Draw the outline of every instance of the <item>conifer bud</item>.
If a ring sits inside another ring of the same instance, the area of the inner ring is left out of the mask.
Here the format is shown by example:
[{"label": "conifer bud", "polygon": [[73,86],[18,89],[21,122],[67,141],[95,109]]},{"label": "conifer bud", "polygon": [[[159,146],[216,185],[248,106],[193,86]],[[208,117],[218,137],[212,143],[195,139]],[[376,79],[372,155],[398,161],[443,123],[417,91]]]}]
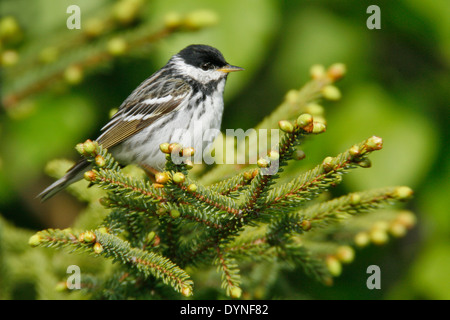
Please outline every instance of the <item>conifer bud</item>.
[{"label": "conifer bud", "polygon": [[328,256],[326,259],[326,263],[328,270],[329,271],[331,275],[336,277],[340,275],[342,272],[342,265],[341,263],[336,257],[332,256]]},{"label": "conifer bud", "polygon": [[372,229],[370,233],[370,239],[372,242],[373,243],[377,245],[382,245],[386,243],[389,239],[386,230],[378,229]]},{"label": "conifer bud", "polygon": [[108,228],[104,227],[100,227],[98,230],[99,233],[103,234],[107,234],[108,232]]},{"label": "conifer bud", "polygon": [[334,166],[333,162],[334,160],[334,158],[332,157],[327,157],[323,160],[322,164],[323,168],[324,168],[325,172],[329,172],[329,171],[333,170]]},{"label": "conifer bud", "polygon": [[169,154],[170,153],[169,148],[170,144],[168,143],[161,143],[159,147],[162,152],[166,154]]},{"label": "conifer bud", "polygon": [[195,193],[196,192],[198,188],[196,184],[191,184],[187,187],[187,191],[191,193]]},{"label": "conifer bud", "polygon": [[16,19],[12,16],[5,16],[0,19],[0,39],[9,39],[19,34],[20,32],[20,27]]},{"label": "conifer bud", "polygon": [[242,291],[242,289],[238,287],[235,286],[231,288],[230,293],[230,297],[233,298],[237,299],[241,297]]},{"label": "conifer bud", "polygon": [[181,216],[179,215],[181,215],[179,210],[175,209],[171,209],[173,210],[170,210],[170,216],[175,219],[179,217]]},{"label": "conifer bud", "polygon": [[193,11],[187,14],[184,22],[184,26],[192,30],[197,30],[203,28],[212,26],[217,24],[219,19],[218,18],[217,14],[213,11],[206,9],[198,9],[200,10]]},{"label": "conifer bud", "polygon": [[148,233],[146,237],[146,242],[147,244],[151,244],[155,238],[156,234],[154,231],[152,231]]},{"label": "conifer bud", "polygon": [[93,247],[94,252],[97,254],[99,254],[104,250],[102,246],[99,242],[96,242]]},{"label": "conifer bud", "polygon": [[13,66],[17,64],[19,60],[19,55],[17,51],[9,49],[10,50],[6,50],[1,53],[1,65],[7,67]]},{"label": "conifer bud", "polygon": [[350,197],[350,201],[352,205],[356,205],[360,203],[361,201],[361,196],[359,194],[355,193],[352,193]]},{"label": "conifer bud", "polygon": [[372,230],[376,230],[375,229],[386,231],[388,228],[388,222],[384,221],[385,220],[381,220],[376,222],[375,222],[372,227]]},{"label": "conifer bud", "polygon": [[79,240],[80,242],[89,243],[95,242],[96,238],[95,234],[91,231],[88,231],[81,234],[80,233]]},{"label": "conifer bud", "polygon": [[313,126],[313,117],[312,115],[307,113],[303,113],[298,117],[296,122],[298,126],[304,130],[309,132],[312,130]]},{"label": "conifer bud", "polygon": [[173,175],[173,181],[178,184],[182,184],[185,180],[185,175],[182,173],[180,172],[178,172]]},{"label": "conifer bud", "polygon": [[339,100],[341,97],[341,93],[339,89],[336,86],[332,85],[325,85],[327,86],[323,87],[321,91],[324,98],[330,100],[334,100],[332,101]]},{"label": "conifer bud", "polygon": [[67,67],[65,71],[64,72],[64,78],[66,81],[68,83],[73,85],[78,84],[83,80],[83,71],[81,67],[79,66],[73,65],[68,67]]},{"label": "conifer bud", "polygon": [[342,78],[346,73],[346,68],[345,64],[341,63],[335,63],[328,68],[327,73],[328,78],[332,80],[332,81],[336,81]]},{"label": "conifer bud", "polygon": [[95,164],[99,167],[104,167],[106,164],[106,162],[104,157],[100,155],[97,155],[95,158]]},{"label": "conifer bud", "polygon": [[42,240],[41,236],[37,233],[35,234],[29,238],[28,244],[33,247],[34,247],[38,246],[41,242]]},{"label": "conifer bud", "polygon": [[298,149],[294,151],[293,155],[293,159],[298,160],[303,160],[306,156],[304,151],[300,149]]},{"label": "conifer bud", "polygon": [[313,124],[313,128],[312,133],[317,134],[318,134],[322,133],[326,131],[326,125],[324,123],[318,122],[314,122]]},{"label": "conifer bud", "polygon": [[180,153],[182,149],[182,145],[178,143],[170,143],[168,149],[170,154],[176,153],[174,154],[180,154]]},{"label": "conifer bud", "polygon": [[181,294],[186,297],[188,297],[192,295],[192,289],[190,287],[186,286],[181,289]]},{"label": "conifer bud", "polygon": [[370,151],[378,150],[382,149],[383,143],[383,142],[382,138],[376,136],[372,136],[367,140],[365,145],[366,145],[367,150]]},{"label": "conifer bud", "polygon": [[251,180],[253,178],[252,173],[253,172],[247,172],[249,171],[245,172],[244,171],[243,176],[244,180],[247,181]]},{"label": "conifer bud", "polygon": [[370,239],[374,244],[379,245],[385,244],[388,240],[388,236],[387,231],[389,226],[387,222],[385,221],[379,221],[374,223],[370,231],[369,236],[370,234]]},{"label": "conifer bud", "polygon": [[162,184],[157,183],[153,183],[152,186],[155,188],[164,188],[164,185]]},{"label": "conifer bud", "polygon": [[143,1],[141,0],[121,0],[116,2],[113,8],[112,12],[115,19],[124,24],[128,24],[132,22],[136,19],[142,5]]},{"label": "conifer bud", "polygon": [[304,231],[309,231],[311,229],[312,225],[310,220],[304,220],[301,222],[301,226]]},{"label": "conifer bud", "polygon": [[286,120],[282,120],[278,122],[278,124],[281,130],[287,133],[292,133],[294,131],[294,127],[292,123]]},{"label": "conifer bud", "polygon": [[367,158],[357,162],[357,166],[358,165],[363,168],[370,168],[372,164],[370,159]]},{"label": "conifer bud", "polygon": [[395,189],[394,195],[395,197],[401,200],[404,200],[410,198],[413,194],[413,190],[410,188],[406,186],[402,186]]},{"label": "conifer bud", "polygon": [[85,153],[84,148],[84,144],[82,143],[78,143],[75,148],[78,153],[82,155]]},{"label": "conifer bud", "polygon": [[257,163],[258,167],[262,168],[266,168],[270,166],[270,161],[264,158],[259,158],[261,159],[258,159]]},{"label": "conifer bud", "polygon": [[84,32],[88,37],[93,38],[99,36],[105,29],[105,21],[104,23],[101,19],[95,18],[89,18],[84,25]]},{"label": "conifer bud", "polygon": [[310,74],[312,78],[312,79],[316,80],[320,79],[324,77],[326,73],[325,68],[323,65],[317,64],[310,67]]},{"label": "conifer bud", "polygon": [[181,14],[177,12],[170,12],[166,14],[163,19],[166,27],[172,29],[179,27],[183,23],[183,19]]},{"label": "conifer bud", "polygon": [[96,176],[97,176],[95,172],[91,170],[92,171],[88,171],[84,173],[84,179],[90,182],[92,182],[96,180]]},{"label": "conifer bud", "polygon": [[57,283],[54,289],[55,289],[55,291],[59,292],[63,292],[67,290],[68,289],[67,284],[67,282],[61,281]]},{"label": "conifer bud", "polygon": [[108,41],[107,46],[107,50],[111,55],[115,56],[119,56],[124,54],[127,50],[128,46],[125,40],[121,37],[115,37]]},{"label": "conifer bud", "polygon": [[278,161],[280,157],[280,154],[275,150],[271,150],[270,152],[269,150],[268,157],[270,161]]},{"label": "conifer bud", "polygon": [[340,246],[337,248],[336,255],[337,259],[343,263],[349,263],[353,261],[354,260],[355,252],[353,248],[349,246]]},{"label": "conifer bud", "polygon": [[186,159],[184,162],[185,165],[187,170],[191,170],[194,166],[194,164],[190,159]]},{"label": "conifer bud", "polygon": [[349,153],[352,158],[354,158],[359,156],[361,151],[360,150],[360,149],[358,145],[354,145],[349,149]]},{"label": "conifer bud", "polygon": [[168,182],[170,178],[168,173],[166,172],[159,172],[155,174],[155,179],[156,183],[160,184],[164,184]]},{"label": "conifer bud", "polygon": [[416,217],[412,212],[408,211],[403,211],[399,213],[395,220],[403,225],[408,229],[413,227],[416,223]]},{"label": "conifer bud", "polygon": [[395,237],[401,237],[405,235],[407,231],[407,230],[406,226],[402,224],[397,222],[398,221],[394,221],[390,224],[389,228],[389,232]]},{"label": "conifer bud", "polygon": [[159,216],[165,215],[167,213],[167,209],[163,207],[159,207],[156,211],[156,214]]},{"label": "conifer bud", "polygon": [[360,232],[355,235],[354,240],[355,244],[359,247],[364,247],[370,242],[370,238],[367,232]]},{"label": "conifer bud", "polygon": [[194,148],[190,147],[185,147],[187,148],[183,148],[181,152],[183,157],[189,157],[193,156],[195,152]]},{"label": "conifer bud", "polygon": [[95,152],[96,148],[95,143],[91,140],[89,139],[84,142],[83,149],[86,154],[90,154],[91,155]]}]

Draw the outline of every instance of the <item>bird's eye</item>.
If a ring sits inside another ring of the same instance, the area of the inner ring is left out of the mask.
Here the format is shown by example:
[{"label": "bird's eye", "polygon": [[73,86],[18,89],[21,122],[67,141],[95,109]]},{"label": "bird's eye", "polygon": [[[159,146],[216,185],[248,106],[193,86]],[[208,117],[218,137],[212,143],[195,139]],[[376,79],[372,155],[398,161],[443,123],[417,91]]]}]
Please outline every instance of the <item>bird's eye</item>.
[{"label": "bird's eye", "polygon": [[211,63],[207,62],[205,64],[204,62],[201,66],[202,70],[206,71],[211,69],[212,67]]}]

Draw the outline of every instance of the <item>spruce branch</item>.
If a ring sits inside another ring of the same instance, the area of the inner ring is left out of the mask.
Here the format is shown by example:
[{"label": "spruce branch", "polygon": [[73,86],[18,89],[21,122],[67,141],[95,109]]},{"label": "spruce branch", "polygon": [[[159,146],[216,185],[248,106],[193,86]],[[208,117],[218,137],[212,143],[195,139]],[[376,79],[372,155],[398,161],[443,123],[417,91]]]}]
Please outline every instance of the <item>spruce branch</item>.
[{"label": "spruce branch", "polygon": [[238,259],[243,260],[258,261],[267,260],[272,261],[276,258],[275,249],[268,241],[265,235],[261,235],[257,232],[252,232],[247,236],[242,236],[242,234],[229,244],[225,248],[229,255]]},{"label": "spruce branch", "polygon": [[297,215],[310,222],[312,227],[314,228],[327,225],[348,218],[353,215],[365,213],[379,209],[389,205],[393,205],[397,202],[404,202],[412,196],[412,190],[404,185],[400,187],[391,187],[353,193],[322,203],[316,204],[298,212]]},{"label": "spruce branch", "polygon": [[188,292],[192,292],[192,287],[193,283],[190,279],[189,275],[183,270],[177,266],[168,259],[158,254],[151,252],[146,252],[137,248],[132,248],[129,243],[126,242],[113,235],[105,233],[96,232],[97,240],[101,247],[101,251],[99,248],[97,251],[106,257],[111,258],[115,261],[120,261],[131,265],[146,277],[153,276],[156,278],[161,278],[165,284],[169,284],[177,291],[186,295]]},{"label": "spruce branch", "polygon": [[258,171],[256,169],[252,170],[248,170],[227,179],[221,181],[206,187],[211,191],[234,198],[237,198],[244,189],[249,186],[253,178],[257,175]]},{"label": "spruce branch", "polygon": [[222,286],[226,291],[227,295],[234,298],[239,298],[242,291],[239,286],[240,282],[240,278],[238,265],[234,259],[229,257],[226,253],[221,250],[220,247],[217,247],[217,256],[215,264],[218,266],[218,270],[222,275]]},{"label": "spruce branch", "polygon": [[215,192],[210,191],[209,189],[197,184],[186,176],[183,182],[177,183],[172,180],[166,184],[166,188],[170,190],[171,195],[180,201],[194,205],[200,206],[203,210],[212,214],[222,214],[224,219],[229,219],[239,214],[238,206],[235,200],[229,197],[224,196]]},{"label": "spruce branch", "polygon": [[[151,48],[156,43],[179,32],[193,32],[213,25],[218,21],[214,12],[209,12],[205,15],[198,15],[195,11],[183,16],[176,17],[168,15],[157,25],[153,23],[141,24],[137,17],[141,9],[116,9],[119,13],[115,15],[122,16],[123,11],[130,15],[125,23],[116,17],[91,18],[81,34],[73,36],[67,31],[64,37],[57,36],[51,41],[46,41],[44,46],[40,43],[33,45],[29,52],[20,53],[27,59],[19,65],[7,69],[5,73],[6,83],[3,94],[2,105],[6,108],[12,108],[24,99],[38,92],[45,90],[52,84],[63,81],[72,85],[80,83],[86,73],[91,73],[121,56],[139,52],[146,48]],[[135,1],[130,1],[128,5],[142,5]],[[138,22],[134,28],[132,21]],[[41,52],[40,56],[35,54]]]},{"label": "spruce branch", "polygon": [[[131,291],[133,297],[150,297],[145,293],[146,287],[161,288],[161,283],[186,296],[193,294],[193,283],[185,269],[195,267],[199,269],[216,264],[221,280],[221,286],[229,297],[239,298],[242,294],[241,283],[246,283],[245,272],[241,274],[242,262],[252,264],[267,261],[277,270],[288,267],[301,267],[305,273],[326,284],[332,284],[332,278],[340,274],[343,264],[351,262],[355,253],[353,247],[363,247],[369,243],[382,244],[386,241],[388,231],[394,236],[401,236],[414,225],[414,219],[403,212],[379,210],[409,200],[413,191],[407,187],[392,187],[356,192],[309,206],[307,202],[342,181],[344,173],[359,167],[370,168],[369,154],[382,148],[383,140],[375,135],[333,157],[327,157],[316,167],[292,178],[290,182],[277,184],[280,173],[295,159],[300,160],[305,156],[295,148],[305,137],[326,132],[322,109],[315,101],[321,97],[332,100],[340,98],[340,93],[333,83],[342,76],[345,69],[339,63],[326,70],[316,66],[311,71],[313,80],[301,90],[288,93],[286,100],[275,113],[282,136],[278,144],[271,147],[257,162],[258,168],[239,167],[211,169],[214,179],[207,173],[197,180],[191,179],[192,159],[195,149],[174,143],[162,143],[159,148],[166,156],[165,170],[155,174],[153,183],[146,179],[125,174],[122,168],[107,150],[89,140],[75,148],[89,164],[84,178],[92,185],[96,185],[105,192],[100,202],[110,212],[95,230],[75,233],[70,230],[43,230],[30,238],[30,245],[70,249],[74,252],[85,252],[111,259],[119,264],[110,281],[98,280],[92,288],[94,297],[128,297]],[[258,127],[273,126],[274,115],[267,117]],[[165,296],[164,289],[158,290],[160,296]]]},{"label": "spruce branch", "polygon": [[359,144],[353,146],[345,152],[340,154],[333,158],[329,157],[325,158],[321,164],[294,179],[290,182],[281,186],[277,187],[270,191],[265,201],[265,207],[270,208],[275,205],[288,206],[297,206],[316,197],[317,195],[342,181],[342,175],[352,169],[359,167],[369,167],[370,163],[367,157],[371,152],[382,148],[382,139],[374,136],[366,140]]},{"label": "spruce branch", "polygon": [[83,238],[79,238],[79,235],[73,233],[71,229],[66,229],[62,230],[58,229],[48,229],[39,232],[32,236],[29,240],[29,244],[34,247],[39,246],[58,248],[71,248],[72,252],[77,251],[93,251],[89,246],[85,245]]},{"label": "spruce branch", "polygon": [[300,142],[300,139],[309,134],[317,134],[325,131],[325,127],[323,123],[318,122],[314,122],[313,117],[308,114],[303,114],[298,117],[294,125],[288,121],[279,121],[280,129],[286,133],[277,147],[278,151],[272,150],[269,153],[267,158],[262,158],[258,161],[258,165],[261,168],[256,177],[252,182],[245,195],[246,199],[241,207],[244,212],[256,211],[260,211],[261,207],[265,202],[259,198],[264,198],[265,193],[269,190],[270,186],[274,184],[276,179],[279,177],[278,172],[283,172],[283,167],[287,165],[287,161],[291,159],[294,151],[294,147]]},{"label": "spruce branch", "polygon": [[[84,174],[84,178],[92,184],[96,184],[106,190],[110,190],[117,194],[122,194],[126,193],[131,200],[140,199],[142,203],[148,204],[161,202],[164,198],[161,190],[155,187],[148,182],[143,180],[137,180],[124,175],[120,170],[120,165],[107,150],[94,141],[88,140],[85,142],[77,145],[76,150],[92,164],[92,168]],[[114,203],[113,200],[110,204]]]},{"label": "spruce branch", "polygon": [[294,265],[300,265],[304,272],[308,275],[325,284],[332,282],[331,274],[324,260],[316,255],[306,247],[302,245],[289,243],[282,248],[283,250],[279,252],[278,256],[285,261]]}]

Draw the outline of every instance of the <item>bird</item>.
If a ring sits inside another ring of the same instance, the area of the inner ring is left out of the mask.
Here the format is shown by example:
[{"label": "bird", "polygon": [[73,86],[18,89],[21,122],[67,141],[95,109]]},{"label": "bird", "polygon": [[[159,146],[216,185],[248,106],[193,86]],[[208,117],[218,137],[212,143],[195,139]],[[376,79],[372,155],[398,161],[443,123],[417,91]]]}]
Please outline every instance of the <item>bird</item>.
[{"label": "bird", "polygon": [[[171,57],[165,65],[145,80],[125,99],[111,119],[101,128],[99,137],[94,140],[109,152],[121,165],[136,164],[151,172],[158,172],[164,169],[166,158],[159,148],[162,143],[179,143],[184,146],[193,147],[197,154],[210,148],[220,129],[224,108],[223,94],[227,77],[231,72],[245,70],[242,68],[229,64],[219,50],[211,46],[202,44],[194,44],[186,47]],[[42,202],[50,198],[71,184],[83,178],[84,173],[93,165],[83,158],[70,168],[64,176],[49,186],[37,196]]]}]

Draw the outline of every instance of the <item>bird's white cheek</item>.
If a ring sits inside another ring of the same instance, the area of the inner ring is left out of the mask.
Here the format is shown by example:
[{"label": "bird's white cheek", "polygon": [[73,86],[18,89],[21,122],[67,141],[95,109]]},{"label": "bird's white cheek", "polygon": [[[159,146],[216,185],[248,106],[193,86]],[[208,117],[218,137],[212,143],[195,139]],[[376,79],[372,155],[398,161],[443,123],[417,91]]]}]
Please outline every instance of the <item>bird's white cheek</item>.
[{"label": "bird's white cheek", "polygon": [[211,81],[216,81],[224,77],[225,75],[223,72],[215,70],[208,70],[206,71],[180,61],[176,61],[175,66],[179,73],[188,75],[195,80],[201,82],[199,83],[205,84]]}]

